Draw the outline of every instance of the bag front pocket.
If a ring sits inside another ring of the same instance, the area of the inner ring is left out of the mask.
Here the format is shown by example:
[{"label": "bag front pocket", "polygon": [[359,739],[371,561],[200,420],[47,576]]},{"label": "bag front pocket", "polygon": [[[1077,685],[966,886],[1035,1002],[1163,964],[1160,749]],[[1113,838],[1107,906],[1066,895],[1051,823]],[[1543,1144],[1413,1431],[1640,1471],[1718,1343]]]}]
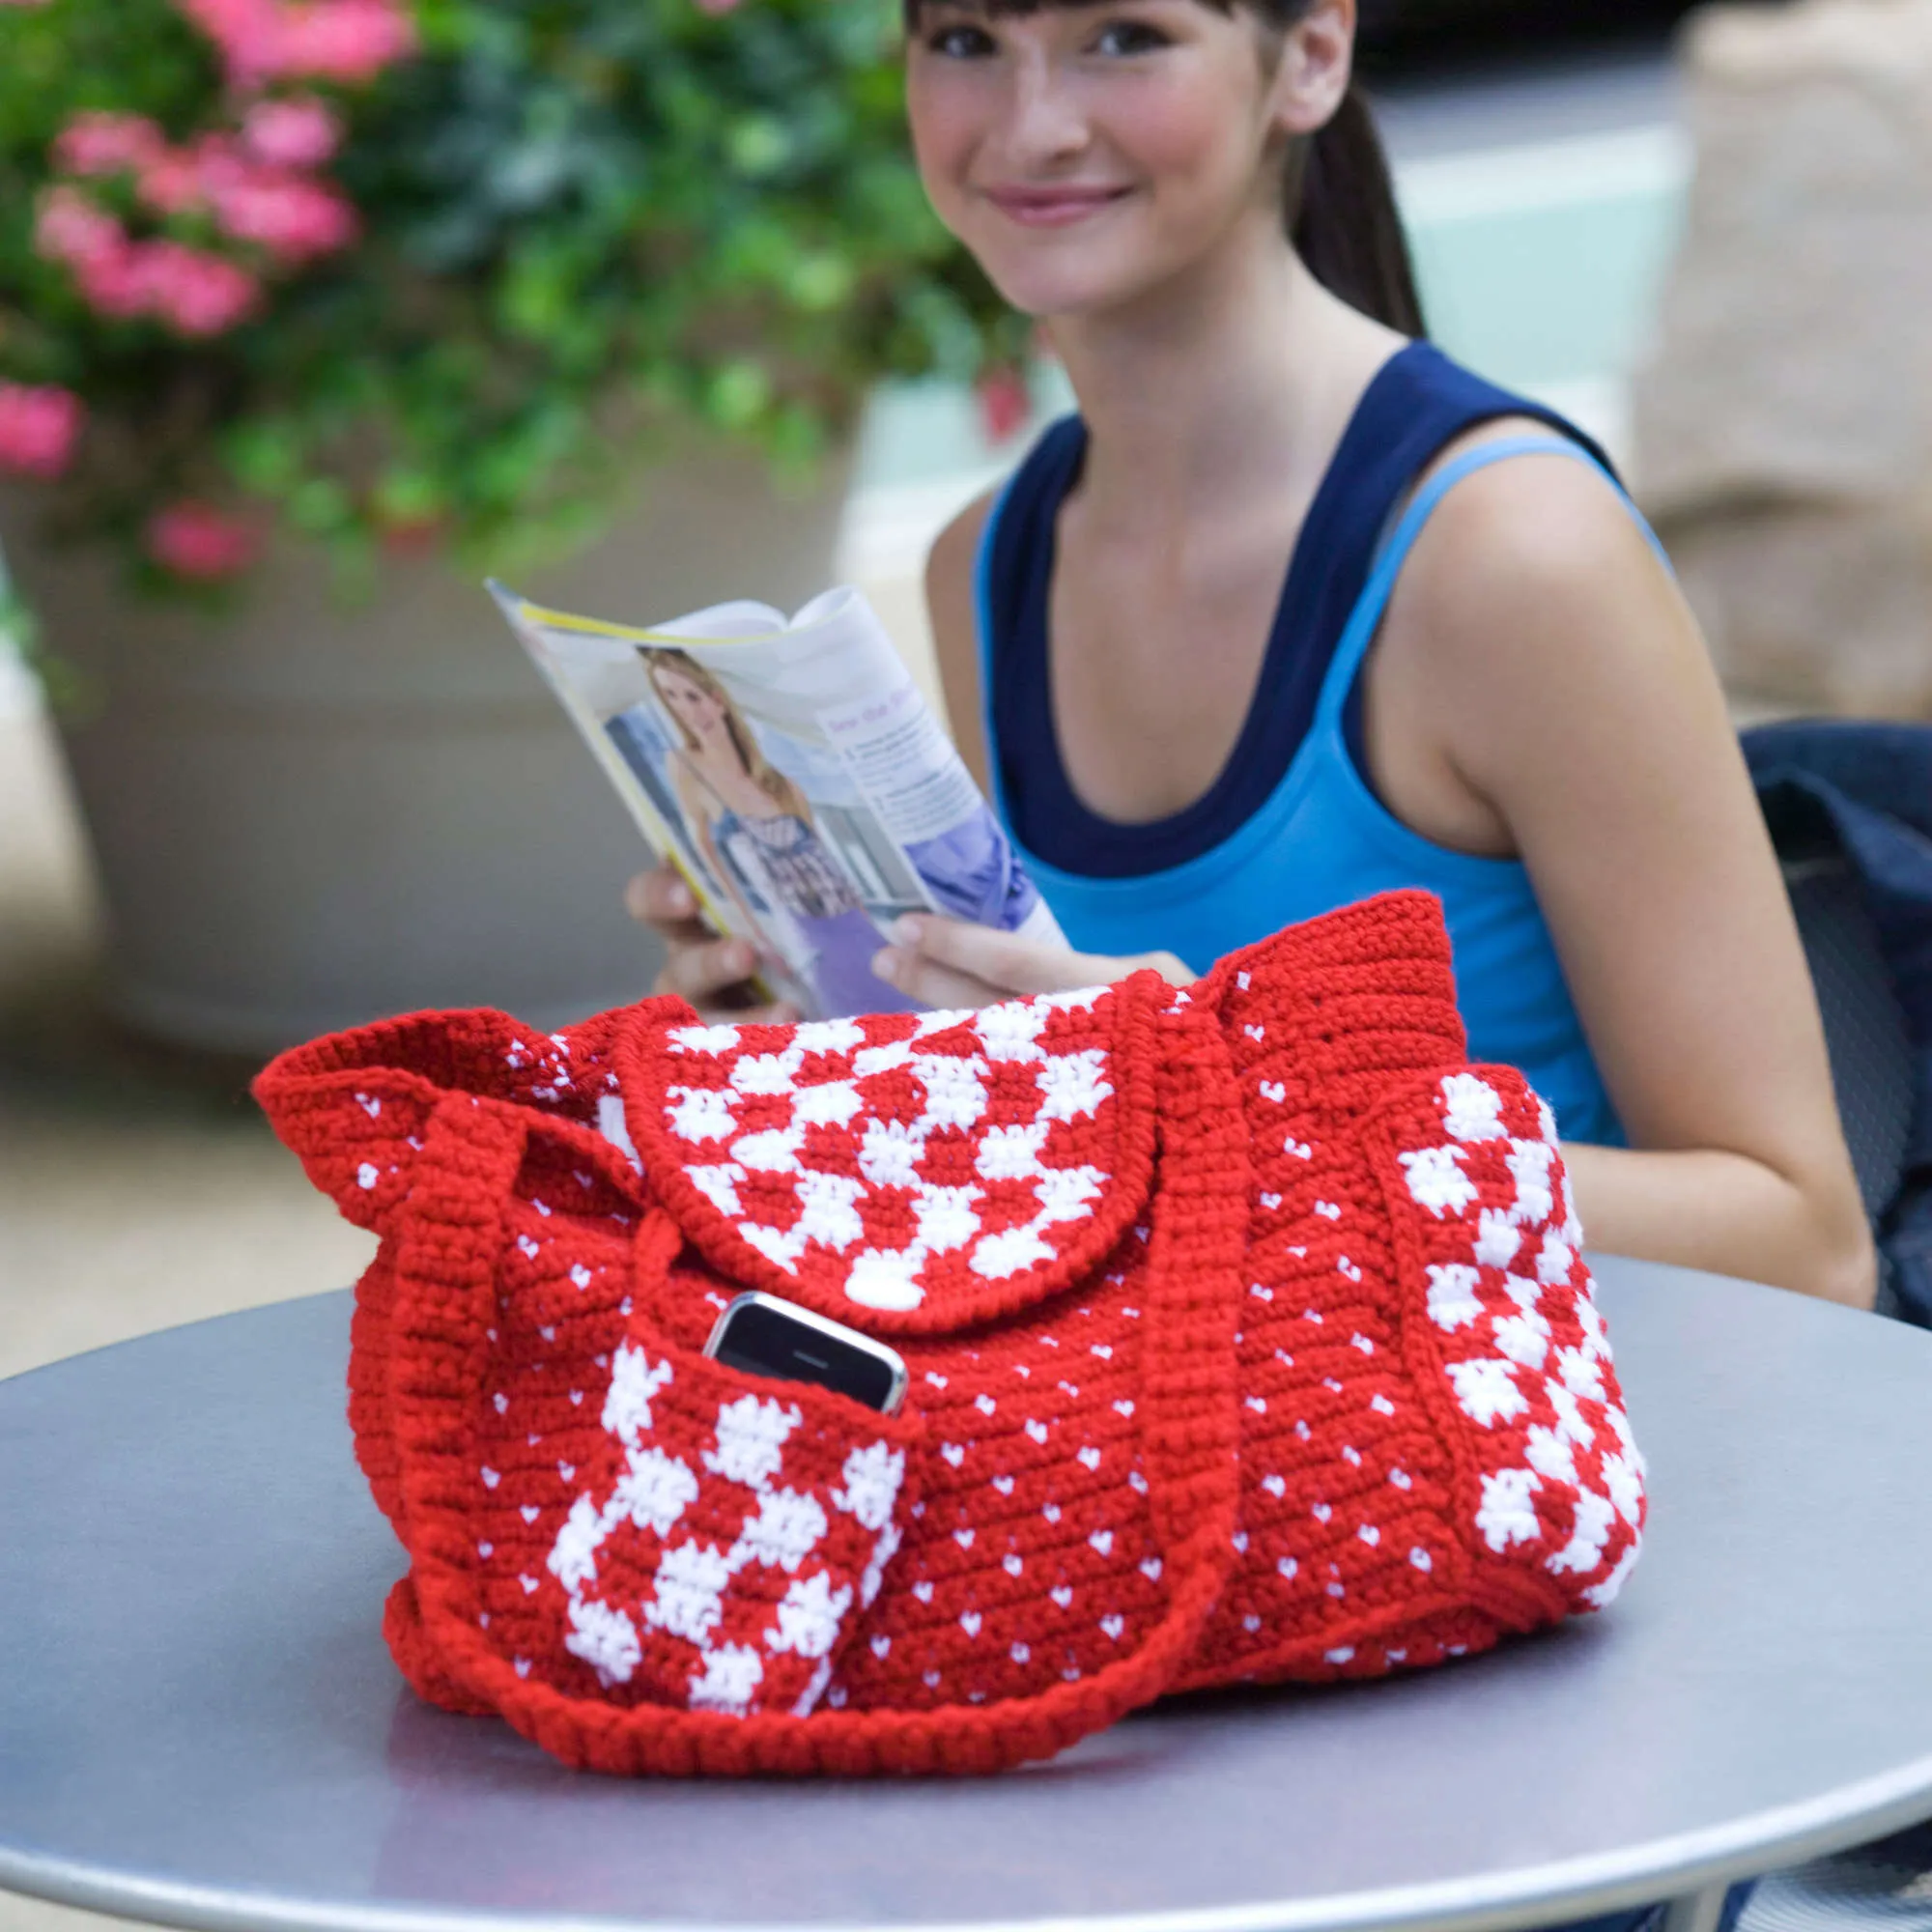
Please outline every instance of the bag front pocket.
[{"label": "bag front pocket", "polygon": [[824,1690],[842,1644],[877,1593],[909,1503],[916,1428],[807,1385],[747,1377],[703,1356],[634,1333],[610,1359],[598,1440],[573,1470],[575,1495],[562,1515],[503,1510],[488,1543],[491,1569],[515,1577],[526,1597],[493,1634],[523,1670],[568,1691],[739,1717],[766,1711],[807,1715]]}]

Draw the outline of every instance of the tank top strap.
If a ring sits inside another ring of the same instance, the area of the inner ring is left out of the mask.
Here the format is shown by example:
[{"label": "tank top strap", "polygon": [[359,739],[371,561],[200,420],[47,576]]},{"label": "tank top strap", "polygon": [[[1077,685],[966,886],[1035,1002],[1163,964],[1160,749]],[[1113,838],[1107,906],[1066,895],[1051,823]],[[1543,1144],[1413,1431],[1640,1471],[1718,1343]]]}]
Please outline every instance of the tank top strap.
[{"label": "tank top strap", "polygon": [[1378,634],[1399,576],[1423,528],[1450,492],[1469,475],[1514,458],[1532,454],[1558,455],[1579,461],[1603,475],[1632,515],[1667,571],[1672,569],[1667,554],[1615,474],[1592,449],[1568,437],[1524,434],[1468,449],[1442,466],[1418,488],[1377,551],[1375,562],[1337,646],[1318,702],[1315,727],[1324,733],[1339,729],[1363,662]]},{"label": "tank top strap", "polygon": [[1001,612],[996,579],[996,559],[1001,550],[1001,538],[1015,492],[1024,493],[1025,463],[1000,486],[980,531],[974,559],[973,592],[979,693],[979,723],[985,751],[992,804],[1003,827],[1011,833],[1013,820],[1004,774],[995,695],[1000,668],[997,643]]},{"label": "tank top strap", "polygon": [[[1046,672],[1043,650],[1037,665],[1024,662],[1024,612],[1031,604],[1045,608],[1054,557],[1054,515],[1085,455],[1086,429],[1076,412],[1051,421],[1000,489],[982,527],[975,560],[974,593],[982,724],[997,806],[1004,822],[1010,822],[1002,768],[1014,751],[1001,731],[997,695],[1017,678],[1026,683],[1036,674],[1043,694]],[[1027,724],[1046,737],[1046,753],[1057,760],[1050,718],[1041,706],[1029,705],[1024,714]],[[1019,749],[1022,757],[1038,758],[1043,749],[1036,737]]]}]

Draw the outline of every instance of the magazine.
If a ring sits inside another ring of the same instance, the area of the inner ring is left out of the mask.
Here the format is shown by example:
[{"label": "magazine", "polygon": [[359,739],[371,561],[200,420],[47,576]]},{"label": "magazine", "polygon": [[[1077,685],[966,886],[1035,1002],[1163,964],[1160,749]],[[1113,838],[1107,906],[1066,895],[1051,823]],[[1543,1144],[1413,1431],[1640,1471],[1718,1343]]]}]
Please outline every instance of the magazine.
[{"label": "magazine", "polygon": [[920,1008],[871,973],[869,963],[899,915],[926,910],[1059,944],[1059,927],[937,718],[932,714],[867,599],[851,586],[827,590],[790,617],[760,602],[729,602],[668,622],[635,628],[544,609],[494,582],[488,587],[658,853],[685,877],[714,930],[747,939],[758,950],[762,985],[813,1019]]}]

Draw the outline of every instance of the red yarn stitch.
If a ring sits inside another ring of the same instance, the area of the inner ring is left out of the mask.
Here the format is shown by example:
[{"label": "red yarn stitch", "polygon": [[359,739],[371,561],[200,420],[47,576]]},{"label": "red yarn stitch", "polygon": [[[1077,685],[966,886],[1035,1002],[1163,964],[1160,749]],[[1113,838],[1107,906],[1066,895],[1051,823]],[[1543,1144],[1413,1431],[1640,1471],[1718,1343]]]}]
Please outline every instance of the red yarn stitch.
[{"label": "red yarn stitch", "polygon": [[[1348,909],[1250,949],[1179,996],[1147,974],[1095,993],[950,1016],[888,1016],[803,1029],[703,1028],[676,1002],[651,1002],[546,1039],[499,1014],[420,1015],[324,1040],[274,1063],[256,1091],[319,1184],[384,1241],[358,1293],[350,1383],[359,1460],[413,1558],[384,1621],[396,1661],[421,1695],[463,1711],[494,1710],[566,1761],[618,1773],[987,1770],[1051,1752],[1169,1688],[1411,1668],[1609,1601],[1638,1548],[1642,1489],[1548,1114],[1516,1073],[1466,1066],[1438,908],[1412,893]],[[697,1353],[719,1307],[743,1284],[765,1286],[895,1339],[912,1376],[906,1415],[890,1422],[826,1392],[738,1376]]]}]

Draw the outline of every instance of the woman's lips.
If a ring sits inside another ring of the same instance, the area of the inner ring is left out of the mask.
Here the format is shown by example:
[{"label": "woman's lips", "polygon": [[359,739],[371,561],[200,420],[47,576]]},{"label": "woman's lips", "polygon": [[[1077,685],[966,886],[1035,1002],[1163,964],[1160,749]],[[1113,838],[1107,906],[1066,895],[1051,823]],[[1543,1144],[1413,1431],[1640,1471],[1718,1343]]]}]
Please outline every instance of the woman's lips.
[{"label": "woman's lips", "polygon": [[1060,188],[1052,189],[989,189],[987,197],[1008,218],[1031,227],[1056,227],[1073,224],[1114,204],[1128,191],[1123,188]]}]

